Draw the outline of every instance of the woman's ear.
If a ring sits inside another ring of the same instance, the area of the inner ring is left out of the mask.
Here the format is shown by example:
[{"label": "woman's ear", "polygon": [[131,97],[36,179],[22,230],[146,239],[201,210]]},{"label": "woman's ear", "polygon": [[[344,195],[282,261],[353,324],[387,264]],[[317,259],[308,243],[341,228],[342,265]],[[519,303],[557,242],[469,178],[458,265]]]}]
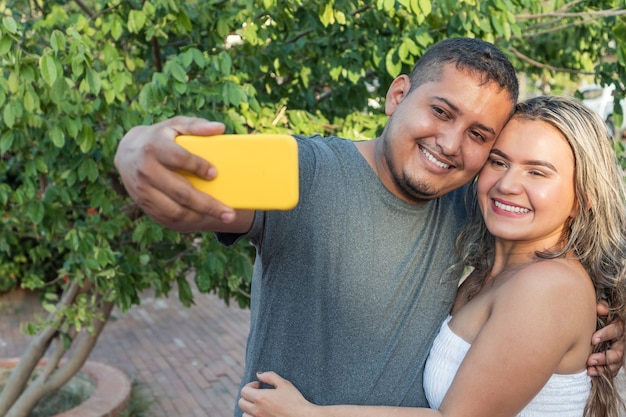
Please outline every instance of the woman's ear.
[{"label": "woman's ear", "polygon": [[[576,200],[569,216],[572,218],[575,218],[577,214],[579,207],[579,201],[577,198]],[[588,195],[589,194],[585,194],[585,198],[586,206],[585,208],[587,211],[591,209],[592,205],[591,204],[591,200]]]},{"label": "woman's ear", "polygon": [[579,205],[578,200],[577,198],[574,202],[571,212],[570,211],[569,217],[573,219],[574,218],[577,216]]},{"label": "woman's ear", "polygon": [[391,116],[394,112],[400,103],[410,90],[411,84],[410,79],[407,75],[403,74],[394,79],[388,90],[386,95],[385,110],[387,116]]}]

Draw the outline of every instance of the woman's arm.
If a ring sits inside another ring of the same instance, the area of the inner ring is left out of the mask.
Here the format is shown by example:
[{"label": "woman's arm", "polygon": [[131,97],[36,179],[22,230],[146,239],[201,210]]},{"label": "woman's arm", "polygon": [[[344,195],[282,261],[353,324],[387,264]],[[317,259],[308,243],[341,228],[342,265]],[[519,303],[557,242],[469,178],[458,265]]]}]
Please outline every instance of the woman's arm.
[{"label": "woman's arm", "polygon": [[275,389],[260,389],[260,383],[256,381],[248,384],[242,389],[238,405],[244,412],[244,417],[252,416],[257,417],[350,417],[442,417],[441,413],[436,410],[401,407],[344,405],[330,406],[319,406],[308,402],[292,383],[273,372],[257,373],[259,381],[271,385]]}]

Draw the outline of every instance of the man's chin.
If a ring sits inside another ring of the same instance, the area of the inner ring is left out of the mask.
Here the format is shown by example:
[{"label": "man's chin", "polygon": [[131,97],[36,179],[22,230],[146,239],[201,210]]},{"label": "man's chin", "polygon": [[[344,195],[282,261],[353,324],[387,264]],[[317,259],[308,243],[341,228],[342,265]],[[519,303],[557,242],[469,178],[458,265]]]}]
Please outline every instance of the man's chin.
[{"label": "man's chin", "polygon": [[414,187],[403,187],[402,191],[404,195],[408,200],[417,204],[422,204],[439,197],[444,194],[430,188],[418,187],[412,186]]}]

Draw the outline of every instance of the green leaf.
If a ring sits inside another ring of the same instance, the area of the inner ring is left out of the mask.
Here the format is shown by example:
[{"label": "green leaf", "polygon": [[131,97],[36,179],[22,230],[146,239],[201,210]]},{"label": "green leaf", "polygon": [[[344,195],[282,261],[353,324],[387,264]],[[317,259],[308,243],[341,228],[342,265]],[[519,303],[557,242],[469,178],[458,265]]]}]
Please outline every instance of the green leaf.
[{"label": "green leaf", "polygon": [[8,128],[12,128],[14,126],[16,119],[16,111],[15,106],[13,101],[11,101],[4,107],[3,112],[3,120],[6,125]]},{"label": "green leaf", "polygon": [[12,131],[8,131],[3,134],[0,138],[0,153],[5,154],[11,147],[14,141],[14,134]]},{"label": "green leaf", "polygon": [[175,90],[177,94],[181,95],[187,92],[187,83],[183,82],[175,81],[174,84],[174,90]]},{"label": "green leaf", "polygon": [[221,73],[225,75],[230,75],[232,66],[232,60],[230,56],[226,53],[220,53],[219,58],[218,56],[219,62],[219,68]]},{"label": "green leaf", "polygon": [[[93,149],[95,145],[95,141],[94,132],[92,126],[84,123],[81,134],[78,136],[77,141],[79,145],[80,149],[83,153],[88,153]],[[90,179],[94,179],[91,177],[90,175]]]},{"label": "green leaf", "polygon": [[174,78],[176,80],[183,83],[187,82],[187,75],[184,69],[178,62],[174,61],[171,61],[167,64],[169,64],[169,70],[171,74]]},{"label": "green leaf", "polygon": [[98,73],[97,73],[90,68],[88,68],[85,75],[86,75],[86,79],[89,86],[90,92],[95,95],[98,95],[100,92],[102,84],[101,85],[101,80]]},{"label": "green leaf", "polygon": [[418,0],[418,2],[419,8],[424,16],[427,16],[431,14],[432,10],[432,4],[430,0]]},{"label": "green leaf", "polygon": [[25,211],[27,215],[34,224],[40,224],[43,219],[45,212],[43,202],[35,200],[30,200],[25,205]]},{"label": "green leaf", "polygon": [[49,130],[48,134],[53,143],[55,147],[60,148],[62,148],[65,144],[65,136],[62,130],[59,126],[54,126]]},{"label": "green leaf", "polygon": [[4,56],[5,55],[10,51],[11,51],[13,40],[10,36],[4,35],[0,38],[0,56]]},{"label": "green leaf", "polygon": [[10,34],[16,34],[17,32],[17,26],[16,22],[13,18],[9,16],[6,16],[2,18],[2,26],[4,30],[5,31]]},{"label": "green leaf", "polygon": [[245,94],[239,86],[232,82],[228,82],[224,84],[223,94],[226,102],[227,103],[235,106],[239,106],[245,99]]},{"label": "green leaf", "polygon": [[34,160],[37,172],[45,174],[48,173],[48,167],[44,158],[42,157],[36,157],[35,160]]},{"label": "green leaf", "polygon": [[132,33],[139,33],[143,28],[145,24],[146,20],[146,15],[143,11],[139,10],[130,10],[128,17],[128,30]]},{"label": "green leaf", "polygon": [[63,103],[66,98],[68,91],[68,86],[66,82],[62,77],[58,77],[52,86],[49,94],[51,99],[54,103],[59,104]]},{"label": "green leaf", "polygon": [[[71,337],[66,333],[64,332],[62,332],[60,333],[64,348],[67,351],[69,351],[73,342]],[[76,328],[77,331],[80,331],[78,325]]]},{"label": "green leaf", "polygon": [[309,77],[311,73],[311,68],[309,67],[303,67],[300,73],[300,77],[302,80],[304,86],[307,87],[309,86]]},{"label": "green leaf", "polygon": [[95,161],[89,158],[85,158],[79,166],[77,171],[78,177],[81,181],[87,179],[93,182],[97,179],[98,175],[98,170]]},{"label": "green leaf", "polygon": [[402,67],[402,63],[399,59],[395,59],[396,51],[392,49],[387,53],[386,58],[386,68],[387,72],[391,77],[395,77],[399,75],[401,71]]},{"label": "green leaf", "polygon": [[193,59],[196,65],[200,68],[204,68],[207,64],[207,60],[202,52],[196,48],[192,48],[191,50],[193,55]]},{"label": "green leaf", "polygon": [[491,17],[490,15],[492,25],[498,35],[504,35],[504,29],[501,21],[500,21],[498,16],[492,14]]},{"label": "green leaf", "polygon": [[116,41],[120,39],[123,33],[123,25],[120,19],[115,18],[111,26],[111,35]]},{"label": "green leaf", "polygon": [[185,307],[190,307],[193,303],[193,294],[190,286],[185,277],[177,277],[178,290],[179,294],[179,299]]},{"label": "green leaf", "polygon": [[28,90],[24,92],[23,103],[24,107],[27,112],[31,113],[35,111],[37,107],[37,102],[35,96],[32,91]]},{"label": "green leaf", "polygon": [[50,40],[50,45],[56,53],[65,50],[65,36],[62,32],[58,30],[54,30],[51,35]]},{"label": "green leaf", "polygon": [[221,37],[225,37],[229,34],[229,30],[228,21],[223,18],[219,18],[217,22],[217,34]]},{"label": "green leaf", "polygon": [[186,50],[182,56],[182,65],[185,67],[189,67],[193,61],[194,57],[194,54],[193,49],[190,49]]},{"label": "green leaf", "polygon": [[178,14],[177,19],[177,23],[187,31],[190,32],[192,31],[193,27],[188,15],[182,11]]},{"label": "green leaf", "polygon": [[9,73],[8,82],[8,87],[10,92],[14,94],[18,92],[22,84],[19,75],[20,74],[16,71],[12,71]]},{"label": "green leaf", "polygon": [[59,300],[59,296],[55,293],[49,292],[45,292],[44,295],[45,300],[52,302],[56,302]]},{"label": "green leaf", "polygon": [[151,258],[149,254],[143,254],[139,256],[139,258],[140,264],[144,266],[149,264]]},{"label": "green leaf", "polygon": [[337,81],[339,78],[343,69],[342,67],[338,66],[331,68],[331,71],[330,69],[329,74],[333,80]]},{"label": "green leaf", "polygon": [[48,86],[52,86],[55,82],[57,78],[57,63],[55,58],[49,54],[45,54],[40,58],[39,63],[40,72],[44,80]]},{"label": "green leaf", "polygon": [[57,309],[56,306],[56,305],[49,303],[44,302],[42,305],[43,309],[49,313],[55,313]]},{"label": "green leaf", "polygon": [[324,7],[319,17],[322,24],[326,27],[329,25],[334,23],[334,19],[333,8],[331,3],[327,3]]}]

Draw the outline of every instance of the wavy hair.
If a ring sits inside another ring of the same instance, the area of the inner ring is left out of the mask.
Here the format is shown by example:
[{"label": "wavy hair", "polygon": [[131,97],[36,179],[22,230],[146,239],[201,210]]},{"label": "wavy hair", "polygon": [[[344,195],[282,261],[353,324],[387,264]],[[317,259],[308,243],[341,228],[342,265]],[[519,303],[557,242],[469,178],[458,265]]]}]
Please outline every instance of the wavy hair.
[{"label": "wavy hair", "polygon": [[[536,252],[537,258],[547,259],[564,257],[568,253],[575,253],[592,280],[598,302],[603,301],[609,305],[609,316],[598,318],[597,329],[616,319],[626,320],[626,196],[623,173],[618,163],[606,126],[600,117],[573,98],[552,96],[540,96],[517,104],[512,118],[543,121],[557,128],[565,138],[572,149],[575,161],[574,185],[578,208],[576,216],[567,223],[562,238],[563,247],[559,250]],[[493,266],[495,253],[495,239],[487,230],[476,200],[475,181],[474,186],[469,187],[468,200],[470,222],[457,238],[456,247],[463,265],[474,268],[474,278],[471,283],[470,294],[475,294],[480,290]],[[618,417],[624,406],[618,393],[611,373],[605,368],[600,370],[600,376],[592,378],[592,387],[585,411],[585,417]],[[593,351],[603,351],[607,346],[598,346]]]}]

